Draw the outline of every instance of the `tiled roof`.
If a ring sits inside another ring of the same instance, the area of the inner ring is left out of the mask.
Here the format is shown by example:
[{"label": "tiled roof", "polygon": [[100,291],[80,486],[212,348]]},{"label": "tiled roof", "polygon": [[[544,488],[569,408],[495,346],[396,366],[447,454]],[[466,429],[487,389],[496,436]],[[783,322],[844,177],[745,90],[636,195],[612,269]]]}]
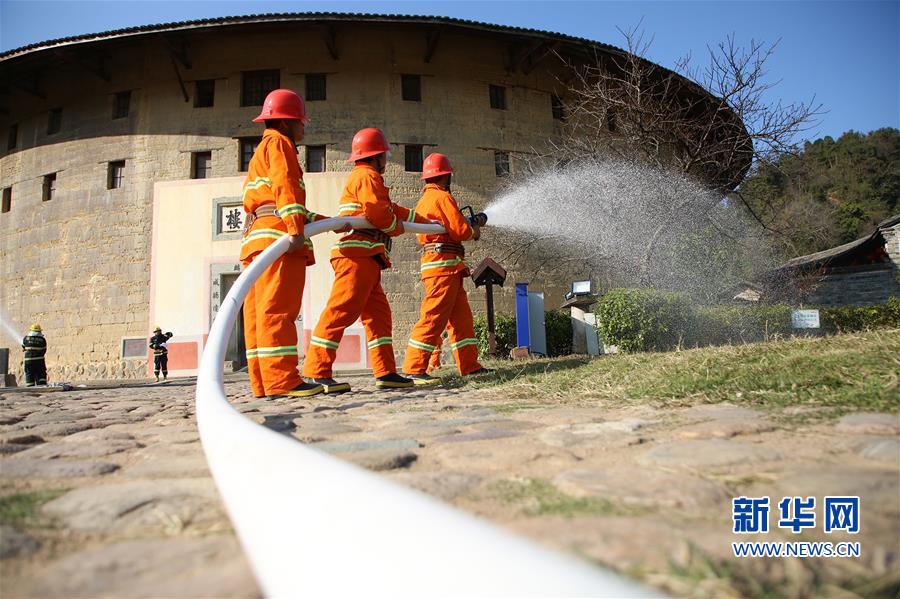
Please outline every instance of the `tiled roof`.
[{"label": "tiled roof", "polygon": [[243,25],[260,23],[347,22],[400,23],[441,25],[492,32],[525,35],[531,37],[557,40],[580,44],[615,52],[623,52],[619,48],[591,40],[558,33],[528,28],[498,25],[463,19],[435,16],[397,15],[387,14],[319,12],[303,13],[273,13],[239,16],[219,17],[186,21],[146,25],[55,39],[28,45],[0,53],[0,61],[6,60],[52,48],[157,33],[176,32],[236,25]]}]

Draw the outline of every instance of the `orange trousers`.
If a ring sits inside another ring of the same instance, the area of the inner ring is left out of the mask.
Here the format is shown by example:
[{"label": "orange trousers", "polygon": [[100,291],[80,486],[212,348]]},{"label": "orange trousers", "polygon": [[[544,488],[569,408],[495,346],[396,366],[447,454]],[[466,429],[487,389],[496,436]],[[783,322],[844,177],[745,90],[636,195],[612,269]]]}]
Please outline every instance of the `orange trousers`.
[{"label": "orange trousers", "polygon": [[[297,332],[295,322],[300,311],[305,281],[307,258],[305,252],[283,255],[267,269],[251,288],[243,304],[244,333],[251,386],[254,396],[276,395],[290,390],[302,383],[298,368]],[[246,268],[253,261],[255,254],[242,262]]]},{"label": "orange trousers", "polygon": [[472,313],[463,284],[464,278],[462,272],[451,275],[432,277],[423,280],[426,292],[421,309],[420,317],[411,334],[403,367],[404,374],[422,374],[426,372],[431,357],[440,339],[441,334],[447,327],[449,339],[460,374],[465,375],[482,368],[477,359],[478,350],[474,330]]},{"label": "orange trousers", "polygon": [[436,344],[435,345],[435,349],[432,353],[427,367],[427,372],[429,372],[440,369],[442,365],[441,363],[441,359],[443,340],[443,336],[439,336]]},{"label": "orange trousers", "polygon": [[311,378],[332,378],[332,369],[339,343],[346,328],[360,318],[366,332],[373,373],[376,378],[396,372],[392,341],[392,316],[388,301],[381,285],[381,264],[372,257],[349,258],[345,257],[335,257],[330,260],[335,273],[335,279],[328,302],[318,321],[312,336],[303,369],[303,376]]}]

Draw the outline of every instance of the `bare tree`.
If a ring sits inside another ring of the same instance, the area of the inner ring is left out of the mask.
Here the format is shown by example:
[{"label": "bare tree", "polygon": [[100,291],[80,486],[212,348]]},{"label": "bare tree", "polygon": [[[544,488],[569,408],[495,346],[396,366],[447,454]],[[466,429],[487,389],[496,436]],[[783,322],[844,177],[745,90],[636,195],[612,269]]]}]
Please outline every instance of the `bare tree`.
[{"label": "bare tree", "polygon": [[708,47],[708,61],[702,65],[695,64],[689,55],[679,60],[674,71],[658,66],[644,57],[651,44],[637,28],[622,32],[628,52],[595,54],[593,64],[569,65],[573,78],[570,84],[566,133],[562,143],[555,144],[553,153],[565,159],[596,159],[613,154],[629,159],[640,158],[655,166],[690,175],[721,193],[732,192],[755,162],[767,162],[784,153],[795,151],[797,135],[811,128],[823,107],[813,99],[807,102],[786,104],[768,97],[776,83],[767,79],[766,64],[778,45],[751,41],[748,47],[738,47],[732,35],[714,47]]},{"label": "bare tree", "polygon": [[[640,274],[636,282],[644,285],[665,284],[658,275],[671,257],[671,224],[690,209],[691,217],[704,221],[696,226],[713,232],[713,236],[721,240],[733,235],[723,225],[716,207],[726,195],[741,203],[762,228],[766,226],[735,189],[755,164],[768,163],[787,152],[795,152],[798,135],[812,127],[823,108],[813,100],[786,104],[770,98],[775,83],[767,79],[766,64],[777,47],[752,40],[747,48],[737,45],[733,36],[708,49],[708,58],[701,66],[688,56],[677,62],[674,72],[644,58],[651,43],[637,27],[622,32],[627,51],[595,51],[592,62],[566,62],[568,69],[566,111],[563,136],[521,170],[526,177],[550,164],[601,162],[611,159],[643,162],[659,170],[690,178],[709,191],[700,201],[706,203],[698,209],[696,196],[676,195],[649,219],[643,237],[646,242],[642,257],[635,257]],[[555,265],[575,265],[579,257],[595,264],[609,262],[606,256],[586,256],[583,252],[570,256],[557,255]],[[530,252],[520,247],[520,254],[525,257]]]}]

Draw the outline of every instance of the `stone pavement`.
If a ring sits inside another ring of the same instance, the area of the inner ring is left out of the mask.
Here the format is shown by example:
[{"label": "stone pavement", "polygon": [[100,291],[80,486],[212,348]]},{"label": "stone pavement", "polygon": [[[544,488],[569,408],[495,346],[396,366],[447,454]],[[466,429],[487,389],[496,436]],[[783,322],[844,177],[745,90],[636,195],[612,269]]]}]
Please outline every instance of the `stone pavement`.
[{"label": "stone pavement", "polygon": [[[594,560],[673,593],[686,596],[792,595],[840,594],[839,588],[852,589],[864,596],[889,591],[900,585],[900,417],[882,414],[853,414],[821,422],[805,411],[762,412],[727,403],[662,409],[648,404],[603,410],[568,402],[524,404],[504,397],[502,389],[475,391],[453,389],[377,392],[369,379],[354,379],[354,394],[299,402],[254,400],[245,381],[226,383],[226,392],[237,409],[256,422],[492,520],[541,543]],[[4,597],[254,597],[260,594],[239,548],[206,467],[193,418],[193,384],[173,381],[165,385],[44,393],[0,390],[0,551],[0,591]],[[857,559],[734,559],[731,551],[732,535],[731,499],[739,495],[772,497],[772,533],[751,540],[860,540],[863,555]],[[790,495],[860,495],[862,533],[823,535],[821,526],[796,536],[775,526],[779,498]]]}]

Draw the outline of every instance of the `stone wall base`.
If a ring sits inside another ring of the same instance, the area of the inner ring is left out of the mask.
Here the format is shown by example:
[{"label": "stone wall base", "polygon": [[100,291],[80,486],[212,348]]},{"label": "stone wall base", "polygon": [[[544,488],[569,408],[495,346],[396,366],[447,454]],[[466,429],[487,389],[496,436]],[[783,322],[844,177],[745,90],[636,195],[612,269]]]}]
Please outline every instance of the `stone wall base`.
[{"label": "stone wall base", "polygon": [[[62,382],[93,380],[119,380],[147,378],[147,359],[120,359],[114,360],[59,366],[48,365],[48,380],[50,384]],[[15,370],[16,379],[20,386],[24,384],[24,369],[20,363]]]}]

